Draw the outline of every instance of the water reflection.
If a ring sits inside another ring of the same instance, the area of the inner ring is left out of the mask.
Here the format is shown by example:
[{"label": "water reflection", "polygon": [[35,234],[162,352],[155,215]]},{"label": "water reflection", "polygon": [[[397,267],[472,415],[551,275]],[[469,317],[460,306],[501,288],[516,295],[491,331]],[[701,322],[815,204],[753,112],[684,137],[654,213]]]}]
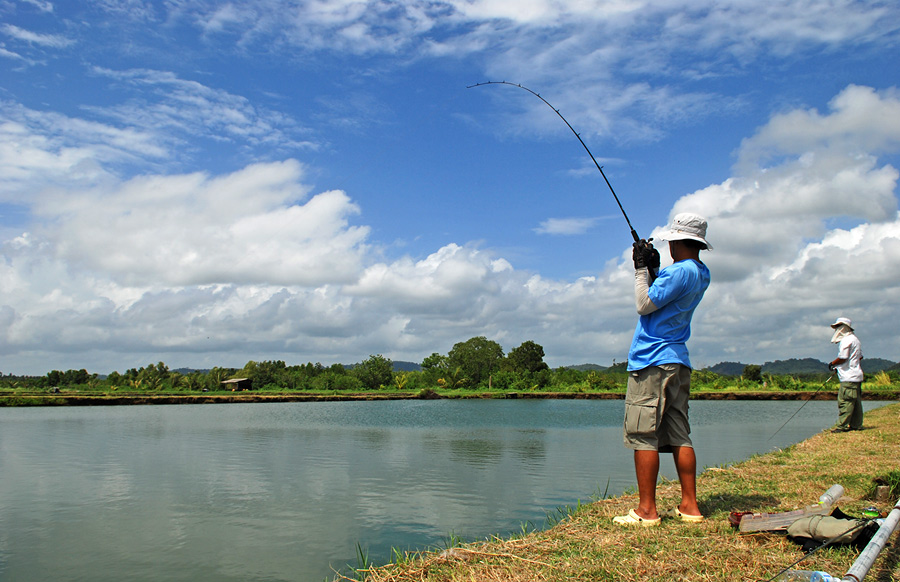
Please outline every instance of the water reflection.
[{"label": "water reflection", "polygon": [[[410,548],[439,545],[451,534],[468,539],[519,531],[524,523],[542,525],[548,512],[605,491],[615,495],[634,484],[631,453],[621,445],[622,401],[439,401],[17,409],[0,409],[0,580],[252,581],[261,580],[322,581],[336,568],[355,562],[356,543],[366,546],[373,560],[389,560],[391,547]],[[794,402],[691,402],[691,417],[701,466],[713,466],[797,442],[833,424],[837,410],[834,402],[811,402],[774,438],[769,438],[799,406]],[[666,457],[661,473],[674,479],[674,468]]]}]

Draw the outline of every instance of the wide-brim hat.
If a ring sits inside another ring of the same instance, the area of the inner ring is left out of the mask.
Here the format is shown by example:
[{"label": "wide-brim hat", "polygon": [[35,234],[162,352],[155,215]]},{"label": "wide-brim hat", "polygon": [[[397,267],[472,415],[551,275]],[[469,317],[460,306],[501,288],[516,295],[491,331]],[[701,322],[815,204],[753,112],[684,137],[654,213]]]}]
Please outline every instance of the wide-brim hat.
[{"label": "wide-brim hat", "polygon": [[706,240],[707,224],[706,219],[699,215],[691,213],[680,213],[674,217],[668,231],[656,236],[658,239],[667,241],[686,240],[693,240],[698,241],[706,245],[707,250],[712,250],[713,246]]},{"label": "wide-brim hat", "polygon": [[852,323],[850,319],[845,317],[838,317],[835,322],[830,326],[836,329],[842,325],[846,325],[852,332],[853,330]]}]

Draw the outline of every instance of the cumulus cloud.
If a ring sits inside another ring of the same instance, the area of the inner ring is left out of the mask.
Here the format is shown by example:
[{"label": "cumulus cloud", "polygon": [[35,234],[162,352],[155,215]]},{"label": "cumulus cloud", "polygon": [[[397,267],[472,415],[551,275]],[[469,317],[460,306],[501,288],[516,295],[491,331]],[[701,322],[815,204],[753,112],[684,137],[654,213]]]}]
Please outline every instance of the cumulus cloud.
[{"label": "cumulus cloud", "polygon": [[850,85],[831,100],[829,104],[830,112],[824,115],[815,109],[798,109],[774,116],[767,125],[751,137],[745,139],[741,145],[739,167],[746,171],[765,166],[772,159],[778,160],[785,156],[799,156],[819,152],[820,156],[832,151],[836,156],[854,155],[867,156],[898,149],[900,134],[900,92],[895,88],[885,89],[879,92],[870,87]]},{"label": "cumulus cloud", "polygon": [[107,189],[102,188],[76,193],[59,190],[44,195],[34,209],[45,223],[36,234],[53,248],[56,257],[73,265],[98,272],[131,285],[193,285],[229,282],[311,285],[353,281],[357,275],[368,229],[350,224],[350,219],[360,211],[344,192],[334,191],[318,193],[302,204],[307,188],[301,184],[302,165],[291,160],[282,163],[256,164],[229,175],[212,178],[202,174],[140,177]]},{"label": "cumulus cloud", "polygon": [[[78,117],[29,108],[14,102],[0,101],[0,200],[28,204],[35,192],[58,186],[64,188],[108,185],[115,187],[120,175],[144,171],[159,172],[165,168],[174,168],[186,162],[176,159],[175,151],[185,161],[198,152],[187,145],[188,141],[205,138],[211,143],[226,141],[260,150],[278,153],[317,150],[318,143],[299,137],[307,132],[288,116],[252,106],[246,98],[180,78],[170,73],[148,70],[115,70],[94,68],[94,73],[133,87],[143,98],[105,107],[84,106],[85,115]],[[152,102],[146,99],[147,93],[156,96]]]},{"label": "cumulus cloud", "polygon": [[[405,256],[386,262],[368,240],[369,228],[351,223],[360,211],[347,194],[337,191],[309,192],[300,162],[289,161],[252,165],[227,175],[196,174],[137,177],[111,187],[47,191],[35,204],[44,226],[3,242],[0,266],[2,349],[23,358],[48,351],[85,359],[85,350],[118,352],[150,358],[197,352],[199,358],[226,358],[236,352],[270,358],[301,351],[311,359],[382,353],[418,361],[430,351],[448,351],[455,342],[485,334],[509,348],[536,337],[559,364],[624,358],[635,320],[631,296],[632,275],[628,249],[597,274],[566,283],[523,271],[495,252],[472,245],[448,244],[421,259]],[[679,199],[670,212],[693,211],[706,215],[716,250],[703,255],[713,272],[713,284],[696,317],[692,351],[695,365],[709,365],[749,353],[781,358],[808,356],[823,346],[822,331],[837,314],[852,317],[863,334],[884,329],[900,292],[900,228],[896,196],[897,170],[863,153],[865,147],[894,148],[899,134],[867,123],[867,109],[891,111],[899,99],[893,91],[875,92],[852,86],[836,97],[826,115],[803,109],[776,116],[743,143],[741,173]],[[775,137],[787,118],[814,119],[805,141],[793,131],[784,144]],[[745,162],[763,144],[778,151],[779,161],[751,168]],[[885,349],[900,349],[890,332],[882,339]]]},{"label": "cumulus cloud", "polygon": [[[694,211],[709,217],[709,237],[717,249],[705,255],[716,280],[703,310],[707,328],[699,344],[708,350],[716,343],[739,359],[742,352],[771,354],[771,359],[815,353],[823,323],[845,314],[875,334],[884,329],[884,314],[892,308],[900,291],[900,220],[897,209],[897,168],[879,162],[876,152],[896,152],[900,129],[893,121],[873,123],[879,114],[895,112],[900,102],[896,90],[879,91],[850,85],[831,101],[827,115],[803,108],[775,116],[742,144],[735,177],[681,198],[671,212]],[[883,353],[895,353],[900,347],[891,336],[879,338]]]},{"label": "cumulus cloud", "polygon": [[[540,341],[555,365],[585,362],[609,363],[625,356],[635,322],[630,248],[620,249],[596,274],[569,282],[522,270],[508,255],[468,240],[442,241],[418,256],[389,256],[367,223],[365,193],[313,186],[309,168],[322,143],[299,122],[246,96],[161,69],[97,66],[87,57],[93,80],[113,88],[104,100],[52,110],[53,104],[0,102],[0,203],[26,209],[27,219],[0,230],[0,351],[16,371],[44,373],[48,367],[126,368],[162,359],[173,365],[243,365],[248,358],[350,362],[377,353],[415,361],[475,335],[487,335],[510,349],[526,340]],[[853,2],[781,2],[630,0],[444,0],[429,2],[252,0],[233,5],[188,1],[155,6],[137,1],[96,1],[91,7],[125,19],[135,35],[162,21],[173,30],[195,27],[206,46],[231,56],[263,54],[290,61],[325,55],[359,59],[360,77],[375,78],[400,62],[478,55],[478,73],[553,90],[552,101],[585,132],[636,143],[658,140],[680,124],[745,106],[742,100],[695,81],[734,74],[756,60],[806,51],[838,50],[896,36],[897,5]],[[822,110],[799,106],[780,111],[741,143],[732,176],[682,197],[670,209],[707,215],[715,251],[703,255],[713,272],[713,284],[697,315],[691,348],[695,366],[729,359],[805,357],[827,351],[828,322],[838,315],[852,316],[862,336],[878,337],[882,356],[900,351],[894,327],[900,270],[900,222],[897,211],[897,168],[886,162],[900,146],[900,98],[896,90],[849,85]],[[37,33],[24,26],[3,25],[5,61],[35,63],[80,46],[94,30],[70,18],[63,33]],[[567,131],[541,102],[510,92],[494,91],[490,98],[504,101],[511,131],[545,133]],[[330,111],[347,128],[388,115],[374,92],[334,91]],[[247,156],[211,169],[189,161],[211,143],[234,145]],[[596,218],[548,218],[533,230],[540,234],[581,234],[596,224]],[[52,3],[32,0],[30,5],[51,14]],[[384,54],[396,58],[387,66],[373,59]],[[323,93],[309,119],[322,112]]]}]

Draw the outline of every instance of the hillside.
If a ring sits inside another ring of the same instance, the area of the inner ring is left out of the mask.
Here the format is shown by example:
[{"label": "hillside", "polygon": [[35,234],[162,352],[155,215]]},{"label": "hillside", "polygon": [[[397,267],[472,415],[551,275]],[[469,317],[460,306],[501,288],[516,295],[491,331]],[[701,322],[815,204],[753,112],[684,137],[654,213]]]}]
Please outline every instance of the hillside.
[{"label": "hillside", "polygon": [[574,365],[562,366],[562,368],[579,371],[603,371],[608,369],[607,367],[595,364],[580,364],[578,365]]},{"label": "hillside", "polygon": [[[811,358],[779,360],[763,363],[760,370],[764,373],[783,375],[819,373],[828,372],[828,363]],[[884,370],[900,368],[900,364],[881,358],[865,358],[862,364],[865,374],[874,374]],[[723,362],[705,369],[718,374],[732,376],[741,376],[747,364],[736,362]]]},{"label": "hillside", "polygon": [[421,365],[417,363],[405,361],[393,361],[393,371],[397,372],[408,371],[421,371]]}]

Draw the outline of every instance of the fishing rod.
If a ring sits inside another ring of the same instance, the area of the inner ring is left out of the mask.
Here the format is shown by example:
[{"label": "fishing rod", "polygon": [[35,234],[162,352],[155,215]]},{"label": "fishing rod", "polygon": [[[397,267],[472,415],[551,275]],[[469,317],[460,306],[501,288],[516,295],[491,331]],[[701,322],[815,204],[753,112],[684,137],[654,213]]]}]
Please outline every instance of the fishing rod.
[{"label": "fishing rod", "polygon": [[[474,84],[466,87],[470,88],[496,84],[508,85],[520,88],[530,93],[538,98],[554,111],[563,121],[574,134],[586,151],[604,179],[627,223],[633,238],[636,243],[640,242],[640,238],[633,227],[619,199],[604,172],[602,168],[592,154],[580,135],[559,111],[554,107],[543,97],[538,93],[520,84],[504,81],[488,81]],[[650,269],[652,277],[652,269]]]},{"label": "fishing rod", "polygon": [[835,375],[837,371],[832,371],[831,375],[823,382],[809,398],[805,400],[801,406],[797,410],[786,422],[767,439],[766,443],[777,435],[779,431],[791,421],[809,401],[813,399],[816,395]]}]

